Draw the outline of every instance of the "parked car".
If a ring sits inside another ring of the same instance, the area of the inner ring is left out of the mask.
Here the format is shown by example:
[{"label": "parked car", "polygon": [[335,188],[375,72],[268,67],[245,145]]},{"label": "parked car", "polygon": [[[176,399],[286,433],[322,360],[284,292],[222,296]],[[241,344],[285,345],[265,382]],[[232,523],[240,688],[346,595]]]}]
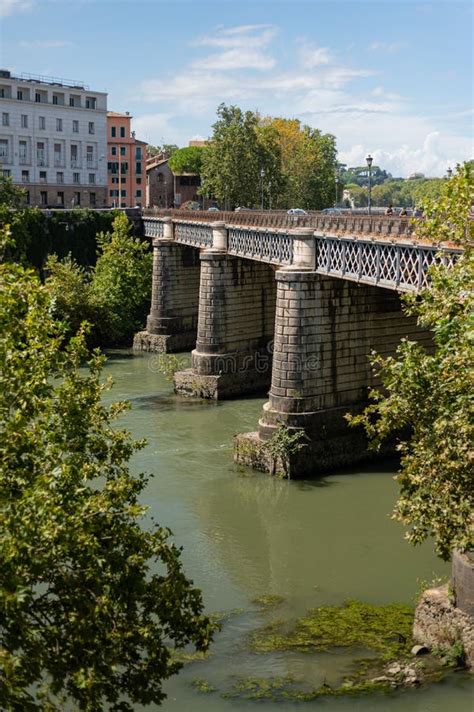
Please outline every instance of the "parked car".
[{"label": "parked car", "polygon": [[335,214],[339,215],[344,213],[343,212],[341,209],[337,208],[326,208],[322,210],[322,213],[329,214]]},{"label": "parked car", "polygon": [[208,208],[207,211],[212,212],[218,212],[221,210],[216,206],[212,206]]},{"label": "parked car", "polygon": [[187,201],[180,206],[178,206],[179,209],[186,210],[201,210],[202,208],[200,204],[196,201],[189,200],[191,201]]},{"label": "parked car", "polygon": [[251,208],[243,207],[244,206],[239,206],[234,209],[235,212],[249,211],[253,210]]},{"label": "parked car", "polygon": [[292,208],[287,211],[287,214],[292,215],[307,215],[308,213],[304,210],[300,208]]}]

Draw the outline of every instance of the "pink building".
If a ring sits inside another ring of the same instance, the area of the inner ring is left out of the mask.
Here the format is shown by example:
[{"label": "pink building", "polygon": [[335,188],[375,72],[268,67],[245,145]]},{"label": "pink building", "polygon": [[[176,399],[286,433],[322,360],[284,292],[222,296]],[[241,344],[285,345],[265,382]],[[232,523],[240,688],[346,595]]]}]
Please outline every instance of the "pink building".
[{"label": "pink building", "polygon": [[135,133],[131,129],[131,117],[129,113],[107,112],[108,155],[107,159],[108,171],[108,206],[127,207],[144,206],[146,189],[146,143],[135,138]]}]

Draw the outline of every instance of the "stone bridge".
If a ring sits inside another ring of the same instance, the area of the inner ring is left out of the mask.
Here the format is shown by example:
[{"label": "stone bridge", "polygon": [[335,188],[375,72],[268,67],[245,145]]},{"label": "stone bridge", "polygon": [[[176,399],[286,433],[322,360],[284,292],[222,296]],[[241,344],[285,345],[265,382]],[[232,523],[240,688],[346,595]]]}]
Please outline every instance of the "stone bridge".
[{"label": "stone bridge", "polygon": [[275,213],[190,213],[186,211],[144,211],[145,234],[153,240],[154,257],[152,299],[146,330],[135,335],[135,349],[163,352],[192,351],[192,368],[174,374],[175,391],[189,396],[219,399],[270,389],[256,432],[236,436],[236,460],[272,472],[275,465],[268,442],[281,425],[306,433],[307,445],[292,460],[292,475],[305,476],[362,460],[367,454],[364,433],[348,429],[344,415],[362,407],[375,380],[367,357],[373,349],[384,356],[393,353],[401,338],[408,337],[429,345],[431,336],[401,311],[400,292],[417,291],[428,283],[427,269],[438,260],[453,265],[459,251],[449,245],[434,245],[416,241],[411,221],[399,217],[310,215],[301,217]]}]

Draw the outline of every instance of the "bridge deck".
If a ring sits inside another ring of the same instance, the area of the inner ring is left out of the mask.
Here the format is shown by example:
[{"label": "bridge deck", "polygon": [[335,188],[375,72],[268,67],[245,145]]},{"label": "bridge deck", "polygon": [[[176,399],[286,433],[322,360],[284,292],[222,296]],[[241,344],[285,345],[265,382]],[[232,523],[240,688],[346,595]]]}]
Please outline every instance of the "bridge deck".
[{"label": "bridge deck", "polygon": [[280,266],[291,266],[294,262],[294,228],[304,227],[313,230],[315,254],[315,271],[321,274],[400,291],[417,291],[428,284],[428,268],[438,261],[452,266],[461,250],[449,245],[435,245],[415,240],[413,220],[397,217],[352,215],[338,216],[316,214],[305,216],[291,216],[283,214],[175,211],[147,211],[144,215],[145,234],[150,238],[163,237],[164,220],[171,218],[174,225],[174,241],[199,248],[213,248],[213,221],[225,222],[227,230],[227,250],[230,255]]}]

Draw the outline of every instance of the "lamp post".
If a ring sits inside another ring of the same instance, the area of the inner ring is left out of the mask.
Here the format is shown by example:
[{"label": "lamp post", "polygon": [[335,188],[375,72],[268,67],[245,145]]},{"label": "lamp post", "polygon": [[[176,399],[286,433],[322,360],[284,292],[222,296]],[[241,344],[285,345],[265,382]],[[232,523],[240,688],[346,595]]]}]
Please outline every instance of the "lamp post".
[{"label": "lamp post", "polygon": [[270,180],[268,184],[269,194],[269,208],[271,211],[272,207],[272,195],[271,191],[272,187],[272,183]]},{"label": "lamp post", "polygon": [[453,172],[451,167],[448,167],[447,171],[447,175],[448,179],[451,179],[452,178],[452,174]]},{"label": "lamp post", "polygon": [[366,158],[366,160],[368,168],[368,214],[371,215],[371,169],[373,161],[373,157],[369,154]]},{"label": "lamp post", "polygon": [[337,208],[338,196],[338,175],[337,166],[335,169],[335,197],[334,208]]},{"label": "lamp post", "polygon": [[261,209],[263,212],[264,206],[264,181],[265,171],[263,167],[262,167],[260,171],[261,187]]}]

